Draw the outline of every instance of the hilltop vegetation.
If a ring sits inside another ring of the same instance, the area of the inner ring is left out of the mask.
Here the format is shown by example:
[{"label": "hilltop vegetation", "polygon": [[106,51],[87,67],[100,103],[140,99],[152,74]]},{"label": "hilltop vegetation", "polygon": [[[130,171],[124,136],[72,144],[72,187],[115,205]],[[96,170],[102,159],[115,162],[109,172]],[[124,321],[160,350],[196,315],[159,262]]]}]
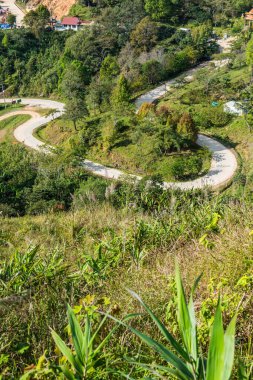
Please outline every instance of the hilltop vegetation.
[{"label": "hilltop vegetation", "polygon": [[[66,115],[36,132],[39,137],[55,146],[54,155],[32,152],[12,141],[10,130],[25,120],[21,117],[0,121],[0,131],[6,131],[0,140],[0,375],[1,379],[90,379],[94,380],[149,379],[250,380],[252,376],[252,264],[253,225],[252,192],[253,185],[252,126],[253,117],[251,72],[253,63],[251,30],[245,29],[240,15],[252,5],[247,1],[226,1],[114,0],[80,1],[69,12],[97,21],[93,27],[79,32],[58,33],[43,28],[49,14],[45,8],[38,8],[36,15],[42,15],[37,28],[33,14],[28,15],[29,29],[0,32],[0,74],[10,95],[52,97],[66,102]],[[236,149],[240,166],[231,186],[219,194],[206,189],[186,192],[161,189],[163,179],[184,180],[196,177],[209,168],[210,160],[209,153],[196,147],[196,138],[199,131],[213,136]],[[134,104],[135,98],[162,81],[171,78],[207,59],[213,59],[212,66],[199,69],[189,81],[178,78],[166,96],[154,105],[144,104],[137,115]],[[147,177],[140,181],[109,181],[90,175],[79,164],[85,156]],[[203,276],[194,295],[197,323],[197,338],[191,304],[186,308],[178,274],[174,279],[175,259],[179,264],[188,300],[195,280],[203,271]],[[224,31],[234,36],[235,41],[229,53],[219,53],[214,33],[222,35]],[[224,112],[224,103],[232,99],[239,102],[248,113],[241,118]],[[235,357],[233,361],[233,325],[224,343],[220,307],[225,328],[237,314]],[[141,296],[152,312],[127,292],[129,288]],[[211,363],[216,356],[223,359],[211,374]],[[177,344],[153,316],[152,311],[178,342]],[[209,347],[215,347],[212,359],[206,360]],[[229,365],[223,370],[225,349]],[[58,333],[67,345],[67,349],[51,329]],[[137,334],[135,328],[155,340]],[[194,347],[196,338],[200,348],[197,353]],[[217,338],[209,340],[211,330]],[[209,372],[206,377],[204,369],[206,364]],[[187,333],[187,324],[194,327]]]}]

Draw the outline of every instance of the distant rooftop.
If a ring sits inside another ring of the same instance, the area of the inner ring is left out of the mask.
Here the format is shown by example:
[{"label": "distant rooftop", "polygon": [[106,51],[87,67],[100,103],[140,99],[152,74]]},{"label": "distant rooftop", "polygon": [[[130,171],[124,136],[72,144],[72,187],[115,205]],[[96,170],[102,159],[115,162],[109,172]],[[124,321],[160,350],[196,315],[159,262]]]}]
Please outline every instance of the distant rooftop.
[{"label": "distant rooftop", "polygon": [[63,25],[76,26],[80,25],[82,22],[78,17],[64,17],[62,21],[62,23]]},{"label": "distant rooftop", "polygon": [[72,26],[87,25],[91,25],[95,22],[94,21],[82,20],[78,17],[64,17],[61,23],[63,25]]}]

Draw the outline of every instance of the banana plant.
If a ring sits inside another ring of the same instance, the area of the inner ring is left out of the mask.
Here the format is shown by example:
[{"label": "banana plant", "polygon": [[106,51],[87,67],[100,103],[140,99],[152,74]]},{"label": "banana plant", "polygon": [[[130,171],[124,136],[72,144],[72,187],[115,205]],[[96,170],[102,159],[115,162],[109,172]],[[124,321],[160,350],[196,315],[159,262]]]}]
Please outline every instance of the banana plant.
[{"label": "banana plant", "polygon": [[193,295],[199,281],[200,277],[196,281],[191,292],[188,303],[183,286],[179,269],[177,266],[176,273],[177,299],[177,318],[181,340],[177,341],[164,325],[154,314],[151,310],[135,292],[129,291],[133,297],[137,300],[147,312],[162,335],[163,341],[156,341],[149,336],[131,326],[124,323],[124,325],[142,340],[146,344],[160,355],[162,365],[154,364],[150,365],[142,363],[137,363],[131,360],[129,361],[148,371],[158,378],[164,379],[168,376],[182,380],[229,380],[231,376],[234,362],[235,333],[236,319],[236,314],[232,319],[225,332],[223,327],[220,298],[218,301],[213,324],[211,331],[210,341],[207,359],[202,355],[197,338],[198,334],[193,299]]}]

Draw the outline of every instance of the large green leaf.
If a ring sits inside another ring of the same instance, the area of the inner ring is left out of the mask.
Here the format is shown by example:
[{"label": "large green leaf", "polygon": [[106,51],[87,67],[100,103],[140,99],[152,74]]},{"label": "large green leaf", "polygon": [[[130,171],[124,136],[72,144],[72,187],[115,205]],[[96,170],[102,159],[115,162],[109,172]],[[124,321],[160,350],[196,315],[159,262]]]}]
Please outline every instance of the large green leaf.
[{"label": "large green leaf", "polygon": [[179,268],[177,263],[176,265],[176,279],[177,293],[178,315],[178,321],[179,327],[184,344],[187,351],[189,355],[192,355],[192,332],[194,329],[190,316],[185,294]]},{"label": "large green leaf", "polygon": [[171,375],[175,378],[179,380],[185,380],[185,377],[181,375],[179,371],[168,367],[166,366],[159,365],[153,364],[155,365],[149,365],[145,363],[141,363],[129,360],[128,360],[130,363],[140,367],[147,370],[155,375],[157,376],[155,377],[161,377],[163,380],[165,376],[160,373],[156,371],[160,370],[163,374],[167,374]]},{"label": "large green leaf", "polygon": [[81,364],[84,365],[84,349],[85,343],[84,338],[81,327],[78,321],[77,320],[75,315],[71,307],[68,304],[68,317],[70,328],[71,334],[73,341],[74,346],[77,356],[78,359]]},{"label": "large green leaf", "polygon": [[77,362],[74,356],[71,351],[66,345],[65,343],[60,337],[53,329],[51,332],[51,333],[54,340],[57,346],[61,352],[66,358],[75,370],[81,374],[82,374],[83,370],[82,366]]},{"label": "large green leaf", "polygon": [[224,360],[225,365],[224,367],[223,380],[229,380],[232,372],[234,360],[235,340],[235,331],[237,315],[235,315],[228,326],[224,336],[224,345],[225,343],[224,351],[225,349]]},{"label": "large green leaf", "polygon": [[120,324],[126,327],[136,335],[145,343],[155,350],[161,355],[163,359],[172,365],[178,370],[180,374],[185,380],[189,380],[194,378],[192,374],[185,363],[173,353],[166,348],[165,346],[154,340],[153,339],[132,327],[122,322],[111,316],[109,317],[114,320]]},{"label": "large green leaf", "polygon": [[173,347],[177,352],[179,354],[187,361],[188,361],[190,360],[189,356],[185,350],[183,348],[174,338],[169,332],[159,319],[156,317],[150,309],[136,293],[128,289],[129,293],[136,299],[137,299],[149,314],[152,319],[155,323],[163,335]]},{"label": "large green leaf", "polygon": [[92,343],[90,343],[91,335],[91,326],[90,317],[87,313],[86,318],[86,320],[84,334],[84,341],[83,345],[84,359],[85,363],[87,364],[89,357],[89,356],[92,351]]},{"label": "large green leaf", "polygon": [[208,354],[206,380],[223,380],[224,366],[224,352],[225,354],[224,345],[224,332],[223,327],[221,310],[220,303],[220,299],[219,299],[214,319]]},{"label": "large green leaf", "polygon": [[195,362],[196,363],[198,358],[198,354],[197,337],[197,327],[195,313],[194,306],[193,297],[191,294],[188,306],[190,320],[191,322],[191,355]]}]

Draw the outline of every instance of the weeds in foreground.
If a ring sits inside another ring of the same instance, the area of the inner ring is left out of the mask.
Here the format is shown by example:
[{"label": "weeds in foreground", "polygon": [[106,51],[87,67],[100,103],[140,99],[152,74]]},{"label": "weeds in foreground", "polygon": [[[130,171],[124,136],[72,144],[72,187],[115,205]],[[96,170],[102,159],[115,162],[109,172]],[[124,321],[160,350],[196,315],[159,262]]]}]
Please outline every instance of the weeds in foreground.
[{"label": "weeds in foreground", "polygon": [[[130,293],[146,311],[160,332],[163,337],[158,341],[133,327],[127,321],[141,314],[128,314],[124,320],[119,320],[105,312],[99,326],[94,329],[94,320],[91,313],[87,312],[85,316],[85,326],[83,330],[73,310],[68,305],[68,314],[70,337],[70,345],[64,342],[56,332],[52,330],[52,336],[58,349],[63,354],[60,365],[50,365],[64,378],[72,380],[93,379],[104,374],[104,379],[109,372],[117,379],[127,378],[133,380],[132,375],[128,374],[117,368],[116,363],[120,363],[120,358],[114,358],[115,368],[111,368],[106,359],[111,354],[104,347],[118,326],[123,326],[135,334],[138,338],[158,354],[156,362],[149,358],[149,362],[143,363],[131,358],[127,358],[128,363],[133,365],[140,374],[140,369],[153,379],[158,378],[162,379],[173,378],[181,380],[230,380],[234,366],[235,336],[236,321],[237,315],[233,317],[225,331],[223,326],[220,297],[217,305],[210,337],[207,359],[203,354],[198,341],[198,329],[195,312],[193,296],[201,276],[196,281],[191,291],[189,301],[187,301],[178,266],[176,272],[177,302],[177,319],[181,340],[176,340],[166,327],[154,314],[138,295],[131,290]],[[116,326],[101,339],[101,330],[108,317],[116,322]],[[241,363],[239,367],[239,380],[245,380],[250,379],[250,371],[247,372],[245,366]],[[23,379],[28,379],[28,372]],[[142,379],[150,379],[150,377],[142,377]],[[37,370],[33,370],[34,375]]]},{"label": "weeds in foreground", "polygon": [[194,307],[193,295],[200,278],[197,279],[192,289],[189,302],[187,303],[180,273],[177,267],[176,275],[177,297],[177,319],[182,342],[177,341],[162,323],[136,293],[130,291],[133,297],[138,300],[142,307],[146,310],[153,321],[160,331],[163,337],[172,349],[169,348],[160,341],[155,341],[150,337],[128,325],[128,328],[146,344],[160,355],[162,362],[168,363],[160,365],[158,364],[134,363],[134,364],[148,370],[155,376],[159,378],[165,378],[164,376],[172,375],[174,378],[182,380],[229,380],[231,375],[234,363],[235,332],[236,318],[236,314],[232,319],[225,332],[223,326],[220,299],[218,301],[211,333],[210,341],[207,359],[204,357],[198,344],[198,329]]}]

